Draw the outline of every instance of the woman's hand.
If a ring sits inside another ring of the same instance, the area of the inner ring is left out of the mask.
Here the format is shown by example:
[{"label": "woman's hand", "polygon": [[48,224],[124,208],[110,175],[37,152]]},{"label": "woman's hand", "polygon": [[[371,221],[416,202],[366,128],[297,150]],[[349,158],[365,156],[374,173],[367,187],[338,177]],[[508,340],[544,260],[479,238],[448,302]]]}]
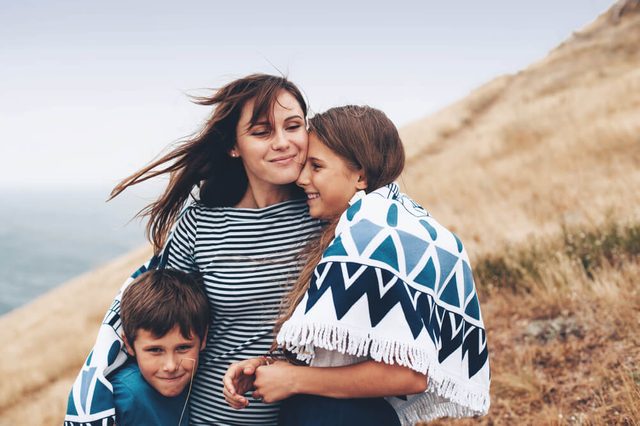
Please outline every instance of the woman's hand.
[{"label": "woman's hand", "polygon": [[240,409],[246,407],[249,403],[248,399],[243,396],[246,392],[254,389],[254,384],[256,369],[260,366],[265,364],[264,358],[253,358],[231,364],[228,369],[223,378],[224,387],[223,392],[225,399],[230,406],[236,409]]},{"label": "woman's hand", "polygon": [[261,399],[266,403],[271,403],[283,400],[295,394],[296,376],[296,371],[303,367],[298,367],[283,361],[277,361],[272,364],[260,366],[255,373],[255,380],[253,383],[255,390],[252,395],[255,399]]}]

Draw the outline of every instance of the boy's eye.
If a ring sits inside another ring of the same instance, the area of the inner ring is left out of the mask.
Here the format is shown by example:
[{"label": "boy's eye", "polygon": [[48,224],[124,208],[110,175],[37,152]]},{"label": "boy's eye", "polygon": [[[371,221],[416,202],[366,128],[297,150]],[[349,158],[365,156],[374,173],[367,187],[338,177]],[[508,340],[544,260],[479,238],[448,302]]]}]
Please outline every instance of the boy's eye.
[{"label": "boy's eye", "polygon": [[193,348],[193,345],[179,345],[177,349],[178,352],[187,352]]},{"label": "boy's eye", "polygon": [[153,354],[158,354],[163,352],[164,351],[160,348],[154,347],[153,348],[149,348],[145,349],[145,351]]}]

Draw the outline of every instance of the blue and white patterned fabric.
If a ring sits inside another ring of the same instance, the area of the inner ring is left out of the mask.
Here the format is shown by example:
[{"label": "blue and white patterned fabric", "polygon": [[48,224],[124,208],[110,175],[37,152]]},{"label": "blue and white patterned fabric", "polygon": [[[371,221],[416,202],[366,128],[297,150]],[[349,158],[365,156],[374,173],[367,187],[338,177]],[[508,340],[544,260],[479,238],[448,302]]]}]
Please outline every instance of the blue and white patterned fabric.
[{"label": "blue and white patterned fabric", "polygon": [[64,426],[110,426],[115,424],[115,407],[113,397],[113,385],[107,380],[107,376],[125,363],[129,357],[123,349],[122,333],[119,306],[122,294],[128,285],[137,277],[148,270],[161,267],[165,260],[159,256],[153,256],[148,263],[140,267],[124,284],[115,298],[100,327],[96,341],[81,370],[74,383],[68,399],[67,411],[64,422]]},{"label": "blue and white patterned fabric", "polygon": [[487,414],[490,402],[489,390],[490,374],[486,334],[468,257],[460,240],[435,220],[420,206],[400,192],[396,184],[391,184],[367,194],[362,191],[354,196],[347,211],[339,219],[334,238],[316,268],[306,295],[277,336],[278,343],[304,361],[312,362],[317,348],[404,366],[428,375],[428,388],[423,394],[387,398],[396,410],[403,425],[444,416],[459,417]]}]

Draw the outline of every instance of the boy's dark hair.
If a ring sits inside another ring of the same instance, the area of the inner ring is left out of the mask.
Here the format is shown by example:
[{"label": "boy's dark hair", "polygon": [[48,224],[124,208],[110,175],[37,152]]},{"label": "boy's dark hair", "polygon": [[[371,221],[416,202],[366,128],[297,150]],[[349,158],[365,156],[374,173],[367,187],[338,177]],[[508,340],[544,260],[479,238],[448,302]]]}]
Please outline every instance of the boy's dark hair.
[{"label": "boy's dark hair", "polygon": [[148,331],[158,338],[163,336],[177,325],[184,338],[191,338],[192,331],[203,340],[209,323],[209,308],[208,301],[198,277],[181,271],[169,269],[149,270],[135,279],[125,290],[120,302],[120,313],[125,337],[132,347],[140,328]]}]

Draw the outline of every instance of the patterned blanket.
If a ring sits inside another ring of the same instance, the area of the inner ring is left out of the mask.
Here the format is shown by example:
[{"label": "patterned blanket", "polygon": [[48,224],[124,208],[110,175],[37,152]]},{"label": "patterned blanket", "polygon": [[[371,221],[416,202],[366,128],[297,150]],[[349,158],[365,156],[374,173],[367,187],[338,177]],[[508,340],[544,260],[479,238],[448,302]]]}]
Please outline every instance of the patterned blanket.
[{"label": "patterned blanket", "polygon": [[458,237],[441,225],[416,203],[400,192],[396,184],[391,184],[367,194],[361,191],[354,196],[347,211],[341,216],[333,239],[315,270],[308,291],[290,319],[284,324],[277,338],[280,345],[295,353],[298,358],[308,362],[313,359],[315,347],[408,367],[428,375],[428,388],[423,394],[387,398],[398,413],[403,425],[444,416],[460,417],[486,414],[489,407],[490,374],[486,334],[467,253]]}]

